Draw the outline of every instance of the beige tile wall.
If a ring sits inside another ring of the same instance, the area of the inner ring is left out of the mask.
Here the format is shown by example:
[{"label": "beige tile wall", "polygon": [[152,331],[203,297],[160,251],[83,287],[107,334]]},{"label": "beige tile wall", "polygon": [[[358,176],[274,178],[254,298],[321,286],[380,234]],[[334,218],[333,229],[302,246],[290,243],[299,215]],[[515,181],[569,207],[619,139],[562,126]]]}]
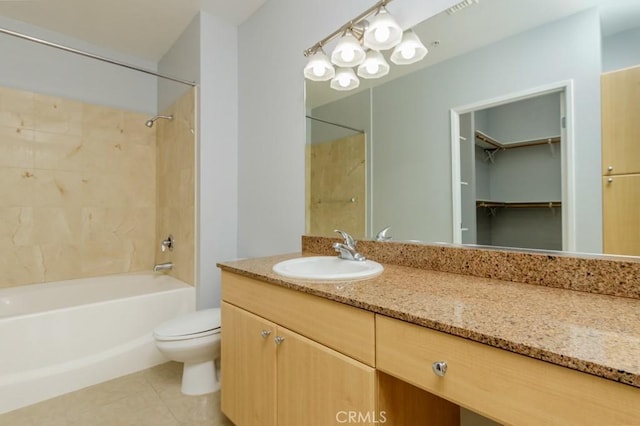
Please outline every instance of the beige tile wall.
[{"label": "beige tile wall", "polygon": [[[171,261],[174,265],[169,274],[189,284],[194,284],[195,259],[194,255],[195,239],[195,128],[194,119],[195,89],[191,89],[162,114],[173,115],[174,119],[170,121],[161,119],[156,121],[157,131],[157,179],[158,189],[157,194],[158,218],[156,228],[156,262],[161,263]],[[174,235],[175,247],[173,251],[161,252],[159,243],[170,234]]]},{"label": "beige tile wall", "polygon": [[308,154],[307,211],[307,234],[319,236],[335,236],[334,230],[338,228],[347,232],[356,238],[364,238],[366,230],[366,172],[365,161],[366,155],[365,136],[361,134],[347,137],[324,143],[307,145]]},{"label": "beige tile wall", "polygon": [[156,214],[156,154],[155,131],[144,126],[146,115],[13,89],[0,88],[0,287],[151,269],[154,261]]}]

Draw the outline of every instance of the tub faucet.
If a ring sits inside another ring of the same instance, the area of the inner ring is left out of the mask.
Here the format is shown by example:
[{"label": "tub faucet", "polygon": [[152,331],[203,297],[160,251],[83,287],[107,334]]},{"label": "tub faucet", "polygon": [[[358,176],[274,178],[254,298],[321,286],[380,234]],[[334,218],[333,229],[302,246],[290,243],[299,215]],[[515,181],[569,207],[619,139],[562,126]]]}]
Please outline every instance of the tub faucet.
[{"label": "tub faucet", "polygon": [[171,262],[166,262],[164,263],[156,264],[153,269],[154,272],[165,271],[171,270],[173,267],[173,263]]},{"label": "tub faucet", "polygon": [[334,243],[332,247],[333,247],[336,252],[338,252],[338,257],[345,260],[360,261],[364,261],[367,259],[363,255],[358,252],[356,248],[356,241],[347,233],[343,231],[339,230],[335,230],[335,232],[340,234],[345,242],[341,243]]}]

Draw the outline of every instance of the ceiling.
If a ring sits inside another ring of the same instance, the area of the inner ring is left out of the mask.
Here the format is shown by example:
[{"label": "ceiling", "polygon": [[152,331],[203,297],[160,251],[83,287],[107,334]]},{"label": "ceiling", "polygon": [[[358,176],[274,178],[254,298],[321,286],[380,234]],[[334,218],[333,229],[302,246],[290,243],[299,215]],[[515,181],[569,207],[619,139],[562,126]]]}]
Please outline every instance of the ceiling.
[{"label": "ceiling", "polygon": [[[340,92],[328,88],[328,82],[318,82],[306,81],[307,97],[307,108],[313,108],[386,82],[415,71],[424,68],[539,26],[594,7],[600,8],[602,33],[606,36],[640,26],[640,0],[480,0],[478,4],[466,8],[452,15],[443,12],[417,25],[414,30],[430,51],[425,59],[413,65],[399,66],[390,63],[391,70],[388,76],[375,80],[361,80],[360,88],[347,92]],[[331,52],[333,44],[326,51]]]},{"label": "ceiling", "polygon": [[[0,2],[0,16],[16,20],[82,40],[98,46],[157,63],[201,9],[231,24],[240,25],[268,0],[13,0]],[[465,9],[451,16],[442,13],[420,25],[417,31],[426,45],[438,39],[440,45],[436,48],[428,45],[431,51],[426,60],[415,66],[394,70],[388,78],[396,78],[417,68],[433,64],[542,24],[597,5],[602,8],[603,33],[607,35],[637,26],[640,21],[640,0],[480,0],[479,4]]]},{"label": "ceiling", "polygon": [[77,0],[13,0],[0,2],[0,16],[23,22],[88,42],[95,45],[139,58],[156,62],[164,55],[200,10],[208,12],[231,24],[239,25],[257,10],[267,0]]}]

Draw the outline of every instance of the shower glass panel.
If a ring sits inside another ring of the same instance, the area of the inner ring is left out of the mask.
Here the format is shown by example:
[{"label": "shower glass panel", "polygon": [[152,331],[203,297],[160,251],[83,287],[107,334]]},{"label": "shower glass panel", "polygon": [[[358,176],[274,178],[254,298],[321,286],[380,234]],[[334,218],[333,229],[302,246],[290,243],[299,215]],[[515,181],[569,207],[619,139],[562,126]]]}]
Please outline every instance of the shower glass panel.
[{"label": "shower glass panel", "polygon": [[356,238],[364,238],[366,234],[366,141],[364,132],[359,131],[326,121],[308,117],[307,121],[306,170],[306,233],[310,235],[333,236],[336,228],[344,229]]}]

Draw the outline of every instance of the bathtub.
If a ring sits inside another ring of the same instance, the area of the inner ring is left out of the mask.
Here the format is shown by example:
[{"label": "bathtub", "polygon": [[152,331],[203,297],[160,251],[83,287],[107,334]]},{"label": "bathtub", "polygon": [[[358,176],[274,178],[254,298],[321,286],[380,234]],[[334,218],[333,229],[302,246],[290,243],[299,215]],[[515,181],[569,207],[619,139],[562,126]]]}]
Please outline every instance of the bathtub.
[{"label": "bathtub", "polygon": [[168,361],[157,351],[151,332],[157,325],[173,317],[195,310],[195,288],[169,276],[150,272],[145,272],[22,286],[0,290],[0,414],[91,385],[147,368]]}]

